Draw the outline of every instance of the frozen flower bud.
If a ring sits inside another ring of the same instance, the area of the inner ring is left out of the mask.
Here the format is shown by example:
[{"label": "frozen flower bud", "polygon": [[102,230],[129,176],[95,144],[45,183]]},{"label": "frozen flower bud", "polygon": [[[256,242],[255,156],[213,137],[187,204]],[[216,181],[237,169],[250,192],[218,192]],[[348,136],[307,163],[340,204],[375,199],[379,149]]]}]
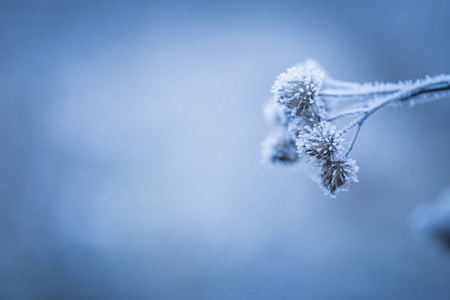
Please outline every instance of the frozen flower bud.
[{"label": "frozen flower bud", "polygon": [[334,197],[337,192],[342,191],[346,191],[351,185],[353,183],[358,181],[356,173],[357,173],[359,168],[356,164],[355,160],[347,158],[335,161],[329,160],[322,165],[322,169],[320,173],[320,177],[319,182],[324,190],[325,194],[329,194]]},{"label": "frozen flower bud", "polygon": [[441,195],[436,202],[423,204],[416,208],[413,213],[411,218],[413,229],[432,239],[442,246],[448,251],[450,251],[450,189],[446,189]]},{"label": "frozen flower bud", "polygon": [[264,163],[278,164],[276,163],[287,164],[292,163],[298,160],[299,158],[295,144],[295,142],[290,136],[288,132],[285,129],[281,128],[271,132],[265,139],[262,144],[262,159]]},{"label": "frozen flower bud", "polygon": [[274,126],[281,125],[283,126],[287,124],[288,118],[285,107],[277,102],[275,99],[272,98],[268,101],[267,101],[263,108],[263,114],[265,119],[269,125]]},{"label": "frozen flower bud", "polygon": [[321,103],[317,96],[322,85],[324,74],[319,68],[313,68],[312,64],[304,65],[303,64],[286,69],[287,71],[279,75],[272,87],[272,92],[276,97],[278,102],[286,107],[290,110],[292,115],[309,115],[317,113],[317,107],[321,107]]},{"label": "frozen flower bud", "polygon": [[317,162],[321,162],[334,159],[344,147],[340,144],[344,141],[341,137],[341,131],[337,131],[335,126],[334,126],[329,122],[323,121],[312,126],[305,126],[303,131],[299,133],[296,143],[299,155],[305,155],[316,159]]}]

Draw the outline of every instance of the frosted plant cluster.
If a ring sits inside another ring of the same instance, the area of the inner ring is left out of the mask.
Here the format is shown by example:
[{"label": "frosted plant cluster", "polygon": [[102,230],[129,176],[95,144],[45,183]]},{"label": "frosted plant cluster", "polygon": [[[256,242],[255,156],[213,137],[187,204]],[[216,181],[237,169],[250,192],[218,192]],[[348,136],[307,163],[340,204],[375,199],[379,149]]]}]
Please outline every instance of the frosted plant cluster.
[{"label": "frosted plant cluster", "polygon": [[421,233],[437,242],[448,251],[450,251],[450,188],[443,192],[439,198],[435,202],[423,204],[417,207],[412,214],[412,227],[416,232]]},{"label": "frosted plant cluster", "polygon": [[[411,105],[441,98],[449,95],[450,85],[450,75],[441,75],[418,80],[393,83],[358,83],[336,80],[329,76],[326,72],[316,61],[309,59],[302,63],[289,68],[284,72],[277,76],[271,90],[273,97],[264,105],[264,115],[272,130],[262,144],[263,161],[267,163],[289,165],[303,160],[311,163],[317,170],[315,179],[326,193],[334,197],[338,192],[347,190],[354,183],[358,181],[357,177],[358,167],[350,155],[362,126],[367,119],[382,108],[407,103]],[[337,122],[345,125],[337,128]]]}]

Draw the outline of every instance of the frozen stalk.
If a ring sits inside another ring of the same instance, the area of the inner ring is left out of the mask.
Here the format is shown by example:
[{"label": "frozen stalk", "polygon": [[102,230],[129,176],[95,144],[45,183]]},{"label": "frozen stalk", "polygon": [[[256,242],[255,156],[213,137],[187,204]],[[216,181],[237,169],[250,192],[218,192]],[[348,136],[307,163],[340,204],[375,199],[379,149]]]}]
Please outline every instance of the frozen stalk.
[{"label": "frozen stalk", "polygon": [[[432,101],[450,95],[450,75],[441,75],[418,80],[395,83],[366,83],[362,84],[337,80],[330,77],[320,65],[313,60],[309,60],[288,69],[277,77],[271,89],[273,96],[265,106],[265,114],[266,118],[274,129],[273,133],[263,142],[263,156],[265,162],[288,164],[301,161],[297,158],[303,157],[313,161],[314,165],[319,168],[318,181],[326,193],[334,197],[338,192],[346,190],[357,180],[356,174],[358,170],[354,160],[349,157],[362,127],[365,121],[376,112],[385,107],[405,103],[413,104]],[[338,130],[332,123],[342,119],[349,119],[348,123]],[[345,108],[337,111],[332,104],[338,101],[343,102]],[[343,145],[345,136],[353,132],[345,149]]]}]

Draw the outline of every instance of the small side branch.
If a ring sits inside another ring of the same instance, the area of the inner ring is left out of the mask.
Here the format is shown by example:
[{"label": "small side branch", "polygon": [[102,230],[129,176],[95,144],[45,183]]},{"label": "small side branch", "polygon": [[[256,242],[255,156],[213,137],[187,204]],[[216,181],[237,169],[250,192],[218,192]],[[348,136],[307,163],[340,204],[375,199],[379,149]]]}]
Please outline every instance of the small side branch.
[{"label": "small side branch", "polygon": [[357,139],[362,125],[362,123],[359,123],[358,122],[356,131],[348,148],[346,154],[345,152],[345,157],[346,157],[350,154],[352,150],[354,145],[355,145]]}]

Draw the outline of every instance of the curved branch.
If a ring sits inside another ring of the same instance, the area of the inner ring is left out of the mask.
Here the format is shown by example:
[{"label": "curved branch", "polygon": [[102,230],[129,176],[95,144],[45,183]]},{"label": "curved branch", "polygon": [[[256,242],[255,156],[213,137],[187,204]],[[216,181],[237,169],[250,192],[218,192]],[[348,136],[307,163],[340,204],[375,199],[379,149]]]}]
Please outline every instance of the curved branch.
[{"label": "curved branch", "polygon": [[[370,115],[381,108],[387,105],[398,102],[398,103],[407,101],[419,96],[439,93],[445,91],[450,91],[450,76],[437,76],[439,77],[424,79],[426,80],[419,81],[409,86],[402,89],[402,90],[388,96],[382,98],[378,101],[376,101],[370,106],[366,108],[356,109],[352,109],[345,111],[339,113],[327,119],[329,121],[333,121],[342,118],[354,115],[361,114],[368,114]],[[437,100],[438,98],[434,99],[431,99],[431,101]]]},{"label": "curved branch", "polygon": [[353,148],[354,144],[355,144],[360,131],[362,124],[365,121],[361,121],[363,122],[357,124],[357,129],[348,148],[348,149],[345,154],[345,158],[346,157],[349,155]]},{"label": "curved branch", "polygon": [[364,114],[363,116],[353,121],[342,130],[343,135],[356,126],[357,128],[350,145],[345,155],[346,157],[351,152],[356,141],[361,128],[363,124],[367,119],[369,117],[377,111],[384,107],[393,103],[408,101],[415,97],[426,94],[431,94],[446,91],[450,91],[450,76],[446,76],[447,79],[441,78],[428,79],[424,81],[418,81],[413,86],[408,89],[405,89],[391,96],[389,96],[383,99],[369,108],[358,111],[350,111],[346,113],[342,113],[341,115],[347,115],[359,113]]}]

